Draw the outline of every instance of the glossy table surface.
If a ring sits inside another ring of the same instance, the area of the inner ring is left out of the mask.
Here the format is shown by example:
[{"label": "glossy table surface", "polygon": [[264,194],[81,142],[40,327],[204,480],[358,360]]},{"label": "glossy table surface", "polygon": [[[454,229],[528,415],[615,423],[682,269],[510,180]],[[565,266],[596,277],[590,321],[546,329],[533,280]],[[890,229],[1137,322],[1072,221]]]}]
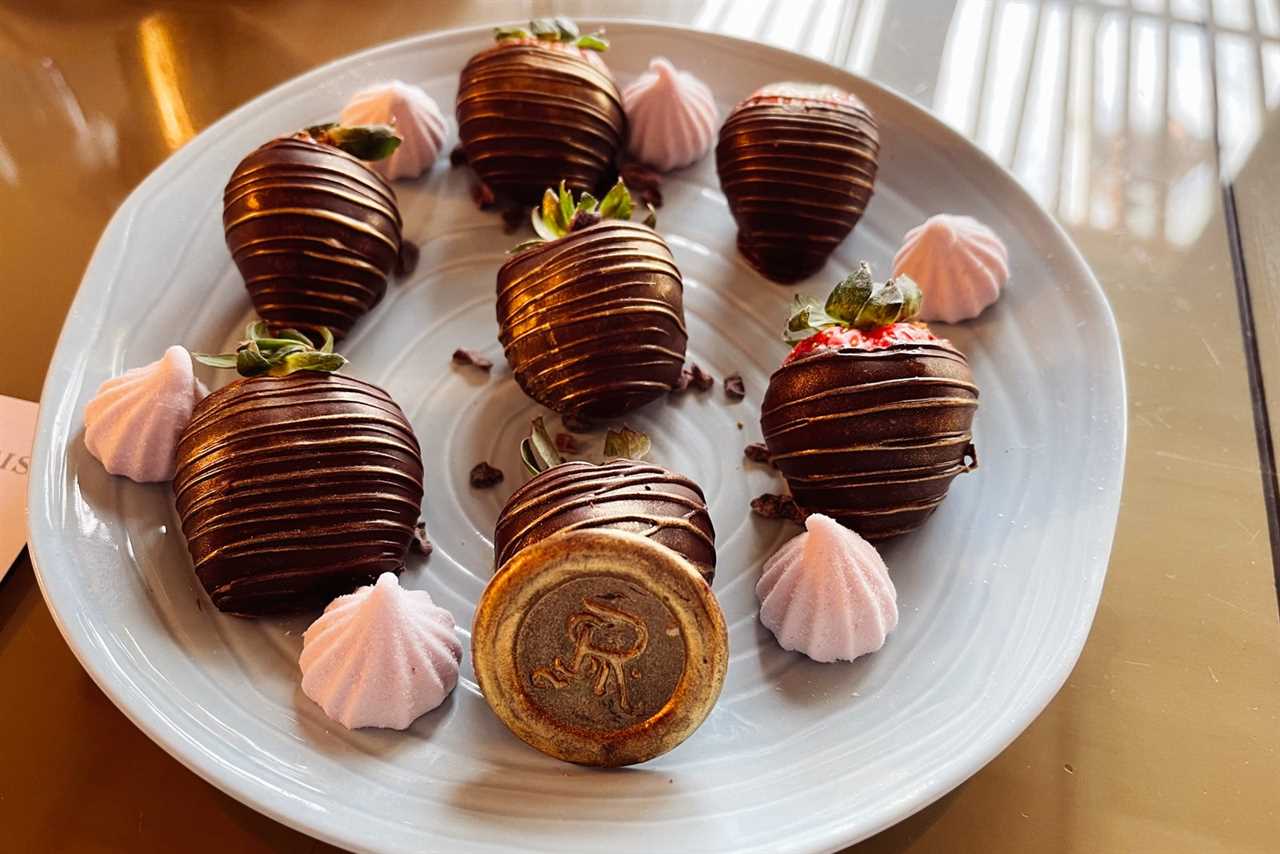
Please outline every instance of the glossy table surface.
[{"label": "glossy table surface", "polygon": [[[1088,645],[1067,685],[1039,719],[997,759],[941,802],[854,849],[867,852],[1060,851],[1265,852],[1280,840],[1280,618],[1275,553],[1279,533],[1272,426],[1280,424],[1280,134],[1280,0],[958,0],[765,0],[363,3],[10,1],[0,6],[0,318],[0,393],[36,399],[60,325],[99,233],[126,193],[169,153],[227,111],[284,79],[350,51],[425,30],[550,14],[657,18],[770,42],[848,67],[912,98],[961,130],[1012,171],[1070,232],[1104,286],[1121,325],[1130,398],[1130,440],[1123,506],[1106,589]],[[0,819],[6,850],[147,851],[189,850],[302,851],[327,847],[262,817],[199,780],[134,729],[83,673],[52,623],[24,556],[0,589]]]}]

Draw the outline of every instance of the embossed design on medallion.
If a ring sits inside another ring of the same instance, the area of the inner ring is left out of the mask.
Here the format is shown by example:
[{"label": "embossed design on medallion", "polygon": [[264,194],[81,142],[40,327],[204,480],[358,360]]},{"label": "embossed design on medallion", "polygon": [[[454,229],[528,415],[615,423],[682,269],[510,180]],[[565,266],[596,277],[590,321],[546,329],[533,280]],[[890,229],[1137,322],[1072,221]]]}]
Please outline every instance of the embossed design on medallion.
[{"label": "embossed design on medallion", "polygon": [[[530,674],[533,685],[560,690],[580,678],[594,679],[593,692],[598,698],[610,694],[610,683],[616,685],[619,709],[627,713],[633,712],[627,688],[624,664],[640,656],[648,646],[648,631],[642,619],[587,596],[582,602],[582,610],[570,615],[566,622],[568,635],[574,649],[572,660],[567,665],[558,655],[549,667],[540,667]],[[633,641],[622,650],[597,644],[597,631],[625,626],[633,636]],[[638,678],[639,670],[632,672]]]}]

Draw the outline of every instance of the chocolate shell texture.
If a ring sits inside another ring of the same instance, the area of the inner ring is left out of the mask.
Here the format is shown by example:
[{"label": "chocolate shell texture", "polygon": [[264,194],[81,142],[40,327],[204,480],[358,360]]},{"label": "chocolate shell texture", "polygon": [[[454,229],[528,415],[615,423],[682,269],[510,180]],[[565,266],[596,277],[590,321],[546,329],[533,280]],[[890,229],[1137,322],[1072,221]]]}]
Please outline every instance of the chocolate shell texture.
[{"label": "chocolate shell texture", "polygon": [[389,277],[395,271],[402,247],[402,222],[394,192],[385,180],[363,162],[333,146],[319,143],[302,134],[273,140],[251,153],[237,166],[225,190],[223,219],[227,244],[244,279],[257,313],[276,330],[290,327],[311,333],[326,325],[338,339],[383,298]]},{"label": "chocolate shell texture", "polygon": [[560,238],[528,249],[508,259],[497,274],[497,316],[501,343],[518,384],[534,400],[560,414],[591,420],[613,419],[667,393],[678,382],[687,343],[681,275],[664,240],[650,227],[629,221],[607,220]]},{"label": "chocolate shell texture", "polygon": [[786,364],[773,374],[762,404],[762,429],[772,460],[784,476],[797,503],[808,512],[828,515],[873,541],[917,529],[943,500],[953,477],[974,467],[971,425],[978,402],[978,390],[965,357],[948,342],[941,340],[893,346],[880,350],[828,349]]},{"label": "chocolate shell texture", "polygon": [[505,43],[474,55],[462,70],[456,106],[459,135],[467,160],[480,179],[498,196],[531,205],[537,203],[546,188],[564,180],[570,190],[596,192],[612,168],[627,135],[621,95],[609,71],[595,53],[569,45],[542,43]]},{"label": "chocolate shell texture", "polygon": [[304,371],[280,378],[262,376],[234,381],[201,401],[179,443],[174,488],[177,506],[197,576],[219,610],[248,615],[290,612],[324,606],[336,596],[373,583],[382,572],[400,572],[419,515],[423,489],[423,468],[418,443],[401,410],[382,389],[351,377]]},{"label": "chocolate shell texture", "polygon": [[520,550],[561,531],[589,529],[614,529],[640,534],[677,552],[695,566],[709,584],[714,576],[715,559],[714,530],[701,489],[692,480],[653,464],[629,460],[617,460],[601,465],[580,461],[569,461],[540,473],[513,494],[499,515],[493,544],[497,566],[501,567]]},{"label": "chocolate shell texture", "polygon": [[716,151],[718,173],[722,188],[739,229],[738,244],[743,255],[765,276],[780,283],[796,282],[817,272],[859,221],[872,197],[880,141],[874,116],[858,97],[832,86],[780,82],[766,86],[736,106],[722,126]]}]

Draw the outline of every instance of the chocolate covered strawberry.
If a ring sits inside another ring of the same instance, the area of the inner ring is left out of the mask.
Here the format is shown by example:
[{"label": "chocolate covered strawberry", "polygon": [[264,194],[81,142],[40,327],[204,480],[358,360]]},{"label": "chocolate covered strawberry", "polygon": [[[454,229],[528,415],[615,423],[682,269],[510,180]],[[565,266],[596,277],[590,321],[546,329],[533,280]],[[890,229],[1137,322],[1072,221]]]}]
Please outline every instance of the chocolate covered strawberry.
[{"label": "chocolate covered strawberry", "polygon": [[761,423],[770,458],[785,477],[797,504],[805,511],[831,516],[869,539],[882,539],[916,529],[942,501],[954,476],[977,467],[971,429],[979,395],[966,359],[949,341],[936,337],[922,324],[913,322],[922,302],[919,289],[905,276],[875,284],[865,262],[858,271],[839,284],[824,304],[799,299],[784,336],[796,346],[772,376],[762,404]]},{"label": "chocolate covered strawberry", "polygon": [[[605,463],[564,459],[547,432],[541,417],[533,421],[532,435],[521,444],[522,457],[532,478],[509,498],[497,520],[493,543],[497,568],[522,549],[564,530],[609,528],[640,534],[680,553],[710,583],[714,577],[716,559],[714,529],[701,488],[691,479],[641,459],[649,447],[648,438],[633,431],[611,431],[606,441]],[[626,436],[638,437],[642,446],[626,445]]]},{"label": "chocolate covered strawberry", "polygon": [[679,382],[687,341],[683,307],[683,282],[668,246],[650,223],[631,222],[632,203],[626,187],[620,182],[600,201],[585,193],[575,202],[563,183],[558,193],[547,189],[541,206],[533,211],[533,223],[539,237],[518,247],[497,273],[497,311],[500,341],[518,384],[534,400],[560,414],[586,420],[603,420],[618,417],[669,392]]},{"label": "chocolate covered strawberry", "polygon": [[462,70],[456,104],[459,135],[465,159],[495,196],[523,204],[536,204],[544,189],[563,180],[573,192],[597,191],[611,173],[627,132],[620,92],[599,54],[609,46],[599,34],[581,35],[571,20],[557,18],[533,20],[528,27],[506,27],[495,30],[496,45],[473,56]]},{"label": "chocolate covered strawberry", "polygon": [[174,494],[195,571],[216,607],[230,613],[255,616],[321,607],[338,595],[374,582],[382,572],[400,572],[418,519],[423,491],[423,469],[418,442],[401,410],[385,391],[367,382],[333,373],[347,362],[332,351],[332,337],[324,328],[318,333],[325,343],[317,350],[302,333],[288,329],[272,335],[264,323],[253,324],[235,354],[195,357],[204,364],[235,369],[243,376],[200,400],[178,444]]},{"label": "chocolate covered strawberry", "polygon": [[778,82],[762,88],[734,107],[721,129],[716,154],[720,184],[739,228],[738,245],[745,258],[768,278],[781,283],[792,283],[816,273],[858,222],[870,200],[878,167],[879,141],[876,119],[859,98],[834,86]]},{"label": "chocolate covered strawberry", "polygon": [[390,275],[411,269],[417,249],[402,238],[402,221],[393,189],[365,161],[375,161],[392,153],[401,141],[389,128],[322,125],[266,143],[241,161],[225,188],[223,220],[227,245],[243,278],[257,312],[273,329],[296,328],[316,338],[322,326],[340,338],[383,297]]}]

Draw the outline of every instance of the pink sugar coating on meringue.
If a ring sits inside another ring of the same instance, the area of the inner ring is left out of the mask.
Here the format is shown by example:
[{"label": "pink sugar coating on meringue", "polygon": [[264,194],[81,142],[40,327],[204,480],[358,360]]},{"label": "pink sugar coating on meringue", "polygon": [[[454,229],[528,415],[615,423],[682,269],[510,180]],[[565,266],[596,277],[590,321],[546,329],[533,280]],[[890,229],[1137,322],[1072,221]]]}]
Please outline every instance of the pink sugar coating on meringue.
[{"label": "pink sugar coating on meringue", "polygon": [[125,476],[137,482],[159,482],[173,479],[176,467],[175,451],[182,433],[190,421],[195,404],[209,393],[195,377],[190,354],[182,346],[169,347],[161,359],[104,381],[85,409],[84,445],[110,474]]},{"label": "pink sugar coating on meringue", "polygon": [[665,58],[658,57],[650,60],[649,69],[625,88],[623,98],[629,128],[628,144],[630,153],[639,160],[661,171],[668,171],[689,165],[705,156],[714,143],[718,122],[718,112],[711,89],[690,73],[679,71]]},{"label": "pink sugar coating on meringue", "polygon": [[446,120],[438,105],[422,88],[396,79],[371,86],[354,94],[340,113],[340,122],[345,125],[387,124],[391,126],[401,138],[401,143],[389,157],[368,164],[388,180],[418,177],[430,168],[439,156],[444,146],[447,134]]},{"label": "pink sugar coating on meringue", "polygon": [[906,233],[903,244],[894,257],[893,276],[907,275],[919,285],[924,296],[920,317],[928,322],[935,320],[952,323],[977,317],[984,309],[996,301],[1009,277],[1008,250],[998,236],[987,226],[973,217],[938,213]]},{"label": "pink sugar coating on meringue", "polygon": [[819,662],[850,660],[880,649],[898,621],[896,591],[883,560],[872,545],[855,532],[820,514],[811,514],[806,521],[806,531],[789,540],[766,562],[756,590],[760,603],[760,619],[784,649],[798,651]]},{"label": "pink sugar coating on meringue", "polygon": [[456,636],[454,618],[447,610],[436,605],[426,591],[404,589],[394,573],[386,572],[374,584],[335,599],[305,632],[300,660],[303,692],[323,709],[326,715],[349,729],[361,727],[407,728],[421,715],[439,706],[457,684],[462,648]]}]

